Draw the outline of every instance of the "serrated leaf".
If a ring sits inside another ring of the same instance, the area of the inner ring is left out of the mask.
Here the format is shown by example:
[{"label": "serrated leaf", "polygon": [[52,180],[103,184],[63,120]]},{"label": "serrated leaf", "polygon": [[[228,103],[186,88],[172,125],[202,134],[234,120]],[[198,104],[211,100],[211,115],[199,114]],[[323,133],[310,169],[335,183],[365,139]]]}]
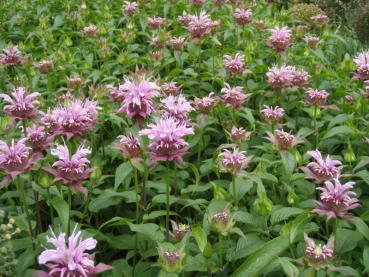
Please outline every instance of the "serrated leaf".
[{"label": "serrated leaf", "polygon": [[286,220],[293,216],[295,216],[300,214],[305,211],[304,210],[299,208],[291,207],[286,207],[279,209],[272,213],[270,220],[271,224],[274,225],[284,220]]},{"label": "serrated leaf", "polygon": [[367,224],[359,217],[355,217],[353,220],[353,222],[359,232],[369,241],[369,228]]},{"label": "serrated leaf", "polygon": [[291,263],[289,258],[285,257],[283,257],[278,259],[283,269],[283,270],[287,276],[288,277],[296,277],[299,275],[299,271],[297,267],[293,264]]},{"label": "serrated leaf", "polygon": [[337,135],[349,135],[354,134],[354,132],[350,127],[343,125],[345,126],[338,126],[328,130],[324,137],[322,138],[326,139]]},{"label": "serrated leaf", "polygon": [[62,225],[64,233],[65,232],[67,232],[69,217],[70,212],[69,209],[67,202],[60,198],[53,198],[51,201],[51,203],[54,208],[57,212],[59,219]]},{"label": "serrated leaf", "polygon": [[117,190],[120,185],[124,180],[132,171],[132,167],[130,163],[128,162],[124,162],[116,169],[114,186],[114,190]]}]

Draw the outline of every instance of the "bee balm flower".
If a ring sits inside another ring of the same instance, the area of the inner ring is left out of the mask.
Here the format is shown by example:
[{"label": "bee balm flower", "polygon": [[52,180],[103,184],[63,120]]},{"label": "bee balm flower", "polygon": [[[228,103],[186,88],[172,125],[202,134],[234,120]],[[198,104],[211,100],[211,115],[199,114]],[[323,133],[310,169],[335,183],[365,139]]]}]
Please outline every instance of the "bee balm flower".
[{"label": "bee balm flower", "polygon": [[165,110],[164,115],[168,117],[173,117],[181,121],[186,120],[188,115],[193,109],[190,102],[186,100],[186,99],[183,95],[175,96],[171,95],[166,98],[160,101],[164,104],[164,108]]},{"label": "bee balm flower", "polygon": [[6,66],[13,66],[19,64],[23,62],[23,58],[21,55],[20,51],[19,51],[17,46],[13,46],[15,47],[9,47],[2,50],[2,54],[0,54],[0,64],[2,64]]},{"label": "bee balm flower", "polygon": [[223,64],[226,70],[232,75],[242,74],[243,73],[245,64],[244,63],[244,55],[238,53],[233,57],[229,55],[224,55],[223,58]]},{"label": "bee balm flower", "polygon": [[269,122],[270,123],[275,123],[279,122],[282,118],[284,114],[284,109],[279,107],[279,106],[274,107],[274,108],[270,106],[264,105],[264,109],[261,110],[262,115],[265,121]]},{"label": "bee balm flower", "polygon": [[238,149],[234,148],[232,153],[226,149],[219,155],[219,161],[220,169],[223,171],[228,172],[234,175],[239,175],[240,171],[247,167],[250,162],[252,158],[253,157],[248,157],[245,155],[246,151],[239,151]]},{"label": "bee balm flower", "polygon": [[266,138],[275,145],[278,149],[279,150],[287,150],[303,142],[290,133],[288,133],[282,130],[277,129],[274,134],[267,132],[267,136]]},{"label": "bee balm flower", "polygon": [[130,16],[134,15],[136,13],[138,6],[136,2],[133,2],[125,1],[123,7],[126,14]]},{"label": "bee balm flower", "polygon": [[228,235],[235,224],[235,219],[234,221],[235,214],[231,215],[227,207],[221,212],[218,212],[213,214],[209,214],[208,219],[211,229],[212,229],[223,236],[227,236]]},{"label": "bee balm flower", "polygon": [[306,233],[304,233],[304,237],[306,244],[305,250],[304,252],[305,256],[305,260],[308,265],[317,269],[326,267],[329,262],[333,259],[334,251],[334,243],[335,239],[333,235],[330,237],[327,244],[323,245],[319,244],[317,245],[311,238],[310,239]]},{"label": "bee balm flower", "polygon": [[66,234],[60,233],[57,237],[52,230],[52,237],[47,237],[47,241],[54,246],[54,249],[47,249],[42,252],[38,258],[38,262],[40,265],[44,265],[48,268],[48,272],[39,271],[35,273],[35,276],[44,277],[76,276],[93,277],[104,271],[112,269],[112,267],[101,263],[95,266],[93,261],[94,256],[93,254],[89,254],[85,251],[93,250],[97,246],[97,242],[94,238],[81,239],[81,231],[77,232],[75,227],[72,233],[66,241]]},{"label": "bee balm flower", "polygon": [[252,11],[249,9],[244,9],[236,8],[234,12],[234,14],[235,22],[239,25],[245,25],[251,22],[252,20]]},{"label": "bee balm flower", "polygon": [[233,87],[233,88],[227,83],[225,83],[225,84],[221,91],[222,92],[222,96],[221,96],[223,103],[227,106],[237,110],[241,109],[242,105],[251,95],[252,94],[244,94],[242,91],[243,87],[239,86]]},{"label": "bee balm flower", "polygon": [[281,27],[277,27],[273,29],[270,29],[271,35],[268,39],[267,42],[268,46],[275,50],[279,53],[281,54],[288,48],[292,45],[292,36],[291,31],[288,27],[284,27],[280,28]]},{"label": "bee balm flower", "polygon": [[339,218],[350,220],[348,213],[352,210],[359,206],[357,198],[352,198],[357,195],[353,192],[349,190],[353,188],[355,182],[349,182],[343,185],[340,183],[339,176],[336,176],[333,183],[330,181],[326,181],[324,187],[319,187],[316,189],[322,191],[320,195],[320,201],[316,201],[318,205],[313,211],[323,216],[327,216],[328,219],[340,217]]},{"label": "bee balm flower", "polygon": [[191,14],[188,18],[189,20],[187,25],[187,29],[190,34],[193,38],[201,38],[206,35],[210,33],[211,34],[213,21],[211,20],[209,15],[202,11],[198,16],[192,15]]},{"label": "bee balm flower", "polygon": [[70,186],[76,190],[86,194],[87,192],[86,188],[83,187],[80,181],[87,179],[94,170],[93,168],[87,168],[90,161],[85,157],[91,153],[90,149],[82,147],[83,145],[78,148],[76,152],[72,156],[66,145],[58,145],[53,149],[51,150],[51,154],[58,159],[52,166],[57,168],[56,170],[51,168],[44,168],[45,171],[55,176],[55,181],[60,181],[65,184]]},{"label": "bee balm flower", "polygon": [[40,126],[34,125],[31,127],[26,128],[27,134],[27,143],[31,148],[32,146],[33,151],[41,151],[47,148],[48,147],[52,137],[48,135],[46,131],[44,126]]},{"label": "bee balm flower", "polygon": [[147,19],[147,24],[153,29],[158,29],[163,25],[167,23],[167,19],[159,17],[151,17]]},{"label": "bee balm flower", "polygon": [[182,162],[182,158],[186,152],[188,144],[183,138],[184,136],[189,135],[194,133],[192,128],[186,127],[185,123],[181,122],[174,118],[170,117],[168,118],[162,118],[154,124],[149,124],[147,129],[141,130],[139,133],[140,136],[148,136],[149,139],[153,141],[149,146],[151,157],[154,162],[161,161],[171,161]]},{"label": "bee balm flower", "polygon": [[305,103],[309,105],[314,105],[319,106],[322,104],[326,102],[329,95],[325,90],[319,90],[310,88],[306,91],[307,97]]},{"label": "bee balm flower", "polygon": [[170,247],[160,246],[158,248],[159,259],[158,260],[159,265],[163,268],[163,270],[169,273],[180,273],[182,270],[184,266],[184,262],[185,254],[183,250],[184,249],[174,249],[174,247]]},{"label": "bee balm flower", "polygon": [[337,177],[340,173],[342,167],[342,163],[337,160],[332,160],[328,154],[327,159],[324,160],[319,150],[314,150],[316,151],[312,151],[306,152],[316,160],[314,162],[310,162],[306,167],[301,168],[304,172],[306,174],[306,178],[314,180],[318,184],[322,183],[325,181],[333,179]]},{"label": "bee balm flower", "polygon": [[356,65],[357,69],[357,70],[354,76],[358,79],[361,80],[366,81],[364,80],[369,80],[369,51],[365,51],[367,52],[362,52],[353,60]]},{"label": "bee balm flower", "polygon": [[0,140],[0,170],[8,174],[0,183],[0,187],[5,184],[12,179],[13,179],[20,174],[28,170],[36,162],[40,155],[36,154],[31,155],[31,148],[26,145],[26,137],[17,141],[12,140],[10,147],[5,141]]},{"label": "bee balm flower", "polygon": [[13,118],[17,120],[28,119],[32,119],[35,115],[39,114],[39,110],[37,108],[39,101],[35,99],[41,95],[37,92],[33,92],[35,93],[28,94],[26,89],[23,87],[18,87],[13,90],[11,94],[12,98],[8,95],[4,94],[0,94],[0,98],[4,98],[4,101],[8,103],[4,108],[6,114]]},{"label": "bee balm flower", "polygon": [[174,240],[178,241],[182,240],[183,237],[189,232],[190,228],[188,225],[184,224],[177,224],[175,221],[171,220],[172,228],[172,232],[170,233]]},{"label": "bee balm flower", "polygon": [[214,94],[212,91],[208,96],[201,98],[199,98],[195,97],[194,102],[196,109],[197,110],[202,114],[207,114],[211,112],[216,104],[217,100],[215,99]]},{"label": "bee balm flower", "polygon": [[87,37],[95,37],[97,35],[98,31],[97,27],[93,25],[89,25],[91,26],[87,26],[83,28],[82,33]]},{"label": "bee balm flower", "polygon": [[292,79],[296,70],[294,67],[290,66],[286,66],[284,65],[280,67],[278,67],[275,65],[270,68],[266,75],[268,79],[267,78],[268,83],[272,86],[273,89],[277,89],[284,88],[291,86],[292,82]]},{"label": "bee balm flower", "polygon": [[120,141],[116,145],[116,146],[122,153],[126,158],[137,159],[141,157],[143,151],[142,150],[139,141],[131,135],[127,136],[123,135],[118,136],[118,137]]}]

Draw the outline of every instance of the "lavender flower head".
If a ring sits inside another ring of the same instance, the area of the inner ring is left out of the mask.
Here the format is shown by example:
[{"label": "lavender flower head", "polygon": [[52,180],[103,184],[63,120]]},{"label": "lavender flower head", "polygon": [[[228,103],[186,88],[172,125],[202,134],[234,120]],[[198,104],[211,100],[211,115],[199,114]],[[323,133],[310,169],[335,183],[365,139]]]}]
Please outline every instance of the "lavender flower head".
[{"label": "lavender flower head", "polygon": [[261,110],[262,115],[265,121],[266,121],[273,124],[279,122],[282,118],[284,115],[284,109],[279,107],[279,106],[274,107],[270,106],[264,105],[264,109]]},{"label": "lavender flower head", "polygon": [[24,59],[21,54],[17,46],[11,46],[2,50],[2,54],[0,54],[0,64],[2,64],[8,66],[14,66],[23,62]]},{"label": "lavender flower head", "polygon": [[149,150],[151,155],[152,162],[163,161],[171,161],[182,162],[182,158],[186,152],[188,144],[183,138],[184,136],[189,135],[194,133],[193,128],[186,127],[186,124],[177,120],[177,119],[171,117],[167,118],[162,118],[158,120],[155,124],[149,124],[147,129],[144,129],[139,132],[139,136],[148,136],[149,139],[153,141],[149,146]]},{"label": "lavender flower head", "polygon": [[78,88],[82,85],[83,81],[80,77],[76,76],[78,77],[74,77],[68,78],[67,83],[68,81],[68,87],[74,89]]},{"label": "lavender flower head", "polygon": [[296,70],[295,67],[290,66],[286,66],[284,65],[280,67],[279,67],[275,65],[268,69],[270,70],[266,73],[268,83],[272,86],[273,89],[277,89],[284,88],[288,87],[292,85],[292,79]]},{"label": "lavender flower head", "polygon": [[165,94],[165,95],[169,96],[170,95],[178,95],[181,91],[181,86],[178,86],[176,82],[168,82],[170,83],[165,83],[162,85],[162,89]]},{"label": "lavender flower head", "polygon": [[333,183],[330,181],[326,181],[324,187],[319,187],[316,189],[321,191],[320,197],[320,201],[315,201],[319,206],[312,211],[324,216],[325,216],[329,219],[338,217],[346,220],[350,220],[349,212],[359,206],[358,199],[354,198],[357,194],[349,190],[354,186],[355,182],[348,182],[342,185],[339,180],[339,176],[336,176]]},{"label": "lavender flower head", "polygon": [[133,2],[125,1],[123,6],[124,10],[124,11],[128,16],[132,16],[136,13],[138,8],[138,4],[135,2]]},{"label": "lavender flower head", "polygon": [[324,182],[335,178],[339,175],[342,167],[342,163],[340,161],[331,159],[329,154],[325,160],[324,160],[319,150],[314,151],[307,151],[308,155],[309,155],[315,159],[315,161],[308,163],[306,167],[301,168],[304,172],[306,176],[305,178],[310,179],[319,184]]},{"label": "lavender flower head", "polygon": [[97,102],[88,100],[88,99],[82,101],[78,99],[73,99],[65,105],[55,108],[52,112],[54,118],[57,122],[58,126],[57,133],[65,135],[69,138],[76,136],[81,136],[87,131],[92,129],[95,123],[99,107],[97,106]]},{"label": "lavender flower head", "polygon": [[66,145],[58,145],[53,149],[51,150],[51,154],[58,159],[52,166],[57,168],[55,169],[49,168],[44,168],[45,171],[55,176],[55,181],[60,181],[65,184],[70,186],[76,190],[81,192],[86,195],[87,191],[80,182],[85,179],[89,178],[90,174],[94,171],[94,168],[86,168],[90,162],[86,157],[91,153],[91,149],[85,148],[82,144],[72,156]]},{"label": "lavender flower head", "polygon": [[236,8],[234,12],[234,15],[235,21],[238,25],[242,26],[247,24],[251,22],[252,20],[252,14],[253,14],[251,10],[249,9],[244,9]]},{"label": "lavender flower head", "polygon": [[159,29],[159,28],[167,23],[167,19],[159,17],[151,17],[147,19],[147,24],[151,27],[149,28],[155,29]]},{"label": "lavender flower head", "polygon": [[277,129],[273,135],[271,132],[267,132],[267,136],[266,138],[276,146],[278,150],[287,150],[303,142],[301,140],[297,138],[293,135],[282,130]]},{"label": "lavender flower head", "polygon": [[0,170],[8,174],[0,183],[0,187],[5,184],[12,179],[13,179],[20,174],[28,170],[32,166],[33,166],[39,157],[39,155],[35,154],[31,155],[31,148],[26,145],[26,137],[17,141],[12,140],[11,146],[5,142],[0,139]]},{"label": "lavender flower head", "polygon": [[121,151],[124,156],[124,157],[137,160],[141,157],[143,152],[140,143],[136,138],[131,135],[126,136],[124,135],[119,135],[118,137],[120,142],[116,144],[116,147]]},{"label": "lavender flower head", "polygon": [[268,46],[275,50],[279,53],[281,54],[288,48],[292,45],[292,36],[291,31],[288,27],[284,27],[280,28],[281,27],[277,27],[273,29],[270,29],[271,35],[268,39],[267,42]]},{"label": "lavender flower head", "polygon": [[178,120],[182,121],[182,120],[186,121],[188,115],[193,109],[190,102],[183,96],[182,95],[176,96],[171,95],[166,98],[160,101],[164,104],[164,116],[176,118]]},{"label": "lavender flower head", "polygon": [[135,122],[139,124],[141,120],[145,118],[154,112],[154,108],[152,100],[155,96],[159,95],[159,88],[155,83],[150,81],[144,77],[141,77],[136,80],[135,79],[126,77],[124,83],[121,88],[124,93],[123,94],[124,99],[118,112],[123,113],[130,117],[132,117]]},{"label": "lavender flower head", "polygon": [[224,55],[223,58],[223,64],[225,68],[231,76],[233,75],[242,74],[245,68],[244,59],[244,55],[239,53],[235,53],[237,54],[233,57],[229,55]]},{"label": "lavender flower head", "polygon": [[188,233],[190,229],[189,225],[183,224],[177,224],[175,221],[171,220],[172,230],[172,231],[170,234],[175,241],[179,241]]},{"label": "lavender flower head", "polygon": [[227,83],[225,83],[223,88],[221,90],[222,94],[221,98],[224,104],[227,106],[237,110],[241,109],[242,105],[251,95],[252,94],[244,94],[242,91],[243,87],[239,86],[233,87],[233,88]]},{"label": "lavender flower head", "polygon": [[240,171],[246,168],[252,159],[252,156],[248,157],[245,155],[246,151],[240,151],[236,148],[234,148],[232,152],[226,149],[225,148],[223,152],[219,154],[219,163],[221,171],[228,172],[234,175],[239,175]]},{"label": "lavender flower head", "polygon": [[18,87],[13,90],[11,94],[12,97],[6,94],[0,94],[0,98],[4,99],[8,104],[4,106],[5,113],[11,117],[17,120],[27,119],[31,119],[39,113],[37,106],[39,105],[39,101],[36,99],[41,95],[37,92],[29,94],[26,89],[27,88],[22,87]]},{"label": "lavender flower head", "polygon": [[210,92],[208,96],[200,98],[195,97],[194,102],[195,107],[202,115],[210,113],[213,110],[215,105],[216,105],[217,101],[214,96],[214,92]]},{"label": "lavender flower head", "polygon": [[115,86],[111,84],[106,85],[106,87],[107,91],[109,92],[108,97],[111,102],[115,102],[120,103],[124,100],[124,95],[125,91],[123,89],[123,85],[119,85]]},{"label": "lavender flower head", "polygon": [[186,256],[183,248],[179,249],[173,249],[176,248],[172,246],[172,244],[170,248],[167,243],[165,246],[161,246],[161,244],[158,248],[158,252],[159,256],[158,262],[163,269],[165,271],[169,273],[180,273],[182,270],[184,266],[184,260],[185,256]]},{"label": "lavender flower head", "polygon": [[306,233],[304,233],[304,237],[306,244],[306,245],[304,253],[305,257],[305,261],[308,265],[317,269],[323,268],[327,266],[327,265],[334,257],[334,243],[335,239],[333,235],[330,237],[327,244],[322,244],[324,245],[319,244],[317,245],[311,238],[310,239]]},{"label": "lavender flower head", "polygon": [[48,148],[49,145],[52,138],[53,137],[48,135],[44,126],[40,126],[34,125],[26,128],[27,134],[27,144],[32,148],[34,152],[39,151],[41,151],[47,148]]},{"label": "lavender flower head", "polygon": [[305,39],[305,41],[308,46],[313,48],[318,46],[321,42],[320,38],[315,36],[305,36],[304,41]]},{"label": "lavender flower head", "polygon": [[316,106],[320,106],[326,102],[329,95],[325,90],[319,90],[310,88],[306,91],[307,97],[305,100],[305,104]]},{"label": "lavender flower head", "polygon": [[183,37],[174,37],[170,39],[169,38],[168,44],[176,51],[181,51],[186,43],[186,39]]},{"label": "lavender flower head", "polygon": [[364,80],[369,80],[369,51],[364,51],[360,53],[359,54],[354,60],[353,60],[356,65],[357,69],[355,74],[354,77],[360,80],[366,81]]},{"label": "lavender flower head", "polygon": [[296,87],[298,88],[302,88],[309,83],[310,79],[310,76],[306,71],[302,70],[297,70],[293,72],[292,71],[291,81],[291,85]]},{"label": "lavender flower head", "polygon": [[95,37],[97,35],[98,31],[97,27],[93,25],[88,25],[90,26],[87,26],[82,29],[82,33],[87,37]]},{"label": "lavender flower head", "polygon": [[213,21],[211,20],[209,15],[205,13],[207,12],[202,11],[198,16],[194,15],[192,15],[188,16],[189,22],[188,20],[187,29],[188,31],[193,38],[201,38],[210,33],[211,33],[212,29],[212,25]]},{"label": "lavender flower head", "polygon": [[60,233],[57,237],[51,229],[52,236],[47,238],[47,242],[53,245],[54,249],[47,249],[42,252],[38,258],[38,262],[40,265],[44,265],[48,268],[48,272],[39,271],[35,273],[35,276],[44,277],[76,276],[93,277],[104,271],[112,269],[112,267],[101,263],[95,266],[94,263],[94,254],[89,254],[85,251],[93,250],[97,246],[97,242],[94,238],[81,239],[81,231],[76,232],[76,227],[66,242],[66,234]]},{"label": "lavender flower head", "polygon": [[230,135],[231,141],[238,144],[249,139],[251,134],[252,133],[248,132],[243,128],[242,127],[238,128],[234,126],[233,126],[231,130]]}]

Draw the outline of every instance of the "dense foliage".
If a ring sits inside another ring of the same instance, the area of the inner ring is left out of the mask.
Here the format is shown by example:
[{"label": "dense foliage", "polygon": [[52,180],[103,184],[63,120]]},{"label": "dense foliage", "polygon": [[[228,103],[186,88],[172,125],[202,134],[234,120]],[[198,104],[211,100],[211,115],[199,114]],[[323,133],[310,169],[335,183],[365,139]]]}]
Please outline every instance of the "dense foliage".
[{"label": "dense foliage", "polygon": [[313,5],[286,6],[282,9],[277,1],[196,0],[123,2],[119,1],[51,0],[13,1],[5,0],[0,11],[0,101],[1,109],[0,172],[0,276],[89,276],[363,276],[369,271],[369,196],[369,138],[368,113],[369,91],[369,55],[355,39],[342,36],[329,22],[328,13]]}]

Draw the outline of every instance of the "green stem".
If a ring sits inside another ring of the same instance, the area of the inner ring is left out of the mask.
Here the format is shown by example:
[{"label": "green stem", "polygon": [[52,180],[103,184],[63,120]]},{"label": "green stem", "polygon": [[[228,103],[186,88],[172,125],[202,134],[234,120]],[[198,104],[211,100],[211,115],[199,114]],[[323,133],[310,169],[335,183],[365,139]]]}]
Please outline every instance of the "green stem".
[{"label": "green stem", "polygon": [[319,141],[319,130],[317,121],[318,107],[317,105],[314,105],[314,124],[315,140],[315,148],[318,149]]},{"label": "green stem", "polygon": [[236,186],[235,177],[236,176],[232,175],[232,186],[233,192],[234,204],[236,208],[238,205],[238,201],[236,191]]},{"label": "green stem", "polygon": [[69,219],[68,221],[67,232],[69,238],[71,231],[71,219],[72,203],[72,193],[71,188],[68,187],[68,199],[69,215]]},{"label": "green stem", "polygon": [[28,226],[30,237],[31,237],[33,250],[35,250],[35,240],[32,229],[31,218],[29,213],[29,209],[27,201],[26,193],[24,189],[24,184],[20,184],[20,176],[17,176],[16,178],[16,182],[17,190],[20,192],[22,201],[24,206],[24,210],[26,214],[26,218]]},{"label": "green stem", "polygon": [[170,162],[168,159],[166,162],[166,240],[169,241],[169,218],[170,200]]},{"label": "green stem", "polygon": [[223,250],[222,235],[219,235],[219,251],[220,261],[221,271],[223,267]]},{"label": "green stem", "polygon": [[51,224],[53,227],[54,225],[54,211],[52,205],[50,204],[51,202],[51,196],[49,190],[49,188],[46,189],[47,197],[48,202],[47,200],[47,202],[50,210]]}]

